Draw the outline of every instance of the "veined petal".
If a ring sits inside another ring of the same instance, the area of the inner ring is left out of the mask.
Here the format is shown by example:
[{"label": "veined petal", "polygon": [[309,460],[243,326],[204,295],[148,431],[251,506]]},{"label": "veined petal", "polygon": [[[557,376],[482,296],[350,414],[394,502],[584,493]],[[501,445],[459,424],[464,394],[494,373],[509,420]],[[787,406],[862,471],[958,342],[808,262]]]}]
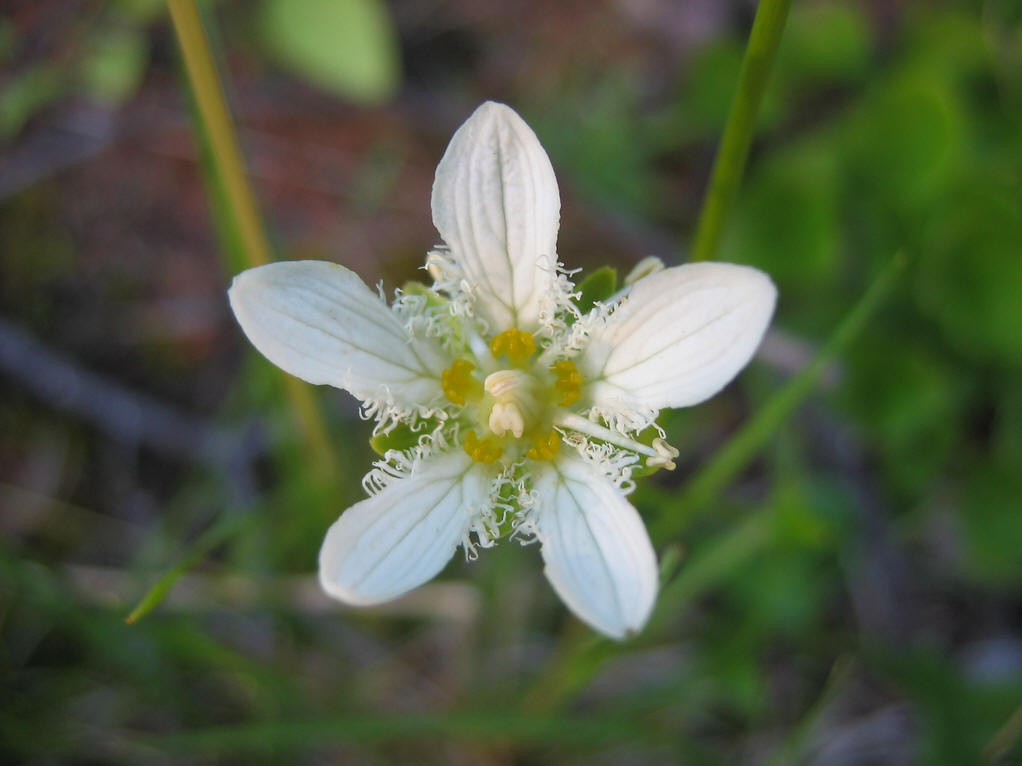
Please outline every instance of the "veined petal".
[{"label": "veined petal", "polygon": [[658,576],[655,554],[641,518],[619,489],[588,462],[576,456],[566,455],[548,466],[537,469],[534,483],[541,502],[535,524],[547,577],[565,604],[581,619],[608,636],[621,639],[639,631],[647,621],[656,597]]},{"label": "veined petal", "polygon": [[476,313],[495,331],[516,327],[526,331],[535,330],[543,303],[555,282],[556,241],[560,206],[558,187],[551,164],[536,135],[514,111],[501,103],[486,102],[457,130],[437,168],[432,195],[433,220],[461,274],[473,288]]},{"label": "veined petal", "polygon": [[646,409],[691,406],[708,398],[725,386],[748,362],[761,341],[774,310],[777,289],[765,273],[750,267],[724,263],[698,263],[669,268],[639,280],[603,326],[594,330],[589,343],[576,364],[590,383],[588,393],[597,407],[614,408],[615,403],[634,403]]},{"label": "veined petal", "polygon": [[327,384],[346,389],[362,400],[392,399],[399,405],[426,405],[442,396],[439,377],[446,364],[439,348],[431,340],[411,338],[398,319],[377,294],[370,290],[353,271],[336,264],[316,261],[277,262],[251,269],[236,276],[229,291],[230,304],[241,326],[253,345],[276,366],[313,384]]},{"label": "veined petal", "polygon": [[394,481],[374,496],[350,506],[329,529],[320,552],[319,576],[323,589],[333,597],[353,605],[377,604],[394,598],[430,580],[443,569],[470,528],[473,512],[488,500],[490,482],[487,474],[459,449],[424,461],[412,476]]}]

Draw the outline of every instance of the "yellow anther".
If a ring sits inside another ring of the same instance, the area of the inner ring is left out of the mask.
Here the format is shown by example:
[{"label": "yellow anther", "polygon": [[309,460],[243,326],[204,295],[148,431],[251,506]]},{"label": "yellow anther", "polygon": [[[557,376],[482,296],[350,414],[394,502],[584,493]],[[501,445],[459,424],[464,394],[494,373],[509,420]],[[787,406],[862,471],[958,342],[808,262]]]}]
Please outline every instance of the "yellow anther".
[{"label": "yellow anther", "polygon": [[466,360],[460,359],[454,362],[451,367],[443,371],[441,378],[441,383],[443,391],[448,400],[457,405],[465,405],[467,400],[478,401],[482,395],[482,384],[470,374],[475,366]]},{"label": "yellow anther", "polygon": [[521,367],[534,353],[536,349],[535,342],[531,334],[512,328],[497,335],[490,341],[490,350],[494,357],[506,356],[513,365]]},{"label": "yellow anther", "polygon": [[478,439],[474,431],[470,429],[465,435],[464,451],[470,456],[473,461],[488,464],[492,463],[502,456],[503,452],[503,447],[493,439]]},{"label": "yellow anther", "polygon": [[533,441],[535,446],[526,451],[525,456],[533,460],[541,461],[552,460],[559,452],[561,441],[561,436],[556,430],[552,429],[547,436],[536,436]]},{"label": "yellow anther", "polygon": [[556,375],[557,379],[554,384],[561,395],[558,406],[569,406],[577,402],[581,395],[581,388],[585,381],[573,362],[569,360],[563,360],[551,366],[551,371]]}]

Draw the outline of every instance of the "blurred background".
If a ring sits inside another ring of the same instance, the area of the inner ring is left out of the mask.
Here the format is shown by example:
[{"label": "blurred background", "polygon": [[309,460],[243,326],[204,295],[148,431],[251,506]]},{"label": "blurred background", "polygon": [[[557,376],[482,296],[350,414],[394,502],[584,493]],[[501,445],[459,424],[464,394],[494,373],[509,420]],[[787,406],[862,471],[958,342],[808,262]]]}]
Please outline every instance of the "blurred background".
[{"label": "blurred background", "polygon": [[[165,6],[157,0],[5,0],[0,14],[0,757],[5,763],[598,764],[1016,764],[1022,759],[1022,2],[1001,1],[794,0],[741,191],[719,258],[764,268],[781,288],[775,327],[758,360],[718,398],[663,422],[682,454],[678,471],[642,480],[632,498],[649,525],[678,597],[641,639],[621,646],[599,641],[570,615],[545,584],[536,548],[504,543],[468,564],[458,555],[441,578],[398,603],[352,611],[321,596],[312,574],[324,529],[362,493],[359,481],[374,456],[353,400],[336,390],[315,390],[330,444],[311,453],[277,372],[248,346],[228,311],[224,289],[245,261],[223,215]],[[412,278],[438,236],[429,221],[431,175],[453,130],[486,98],[511,103],[535,129],[551,156],[563,194],[559,255],[569,268],[610,264],[624,273],[645,254],[684,261],[755,7],[744,0],[391,1],[375,0],[224,0],[200,5],[277,257],[332,259],[391,289]],[[899,248],[912,258],[905,274],[864,331],[728,491],[695,513],[679,506],[687,480],[808,361]],[[184,574],[157,610],[128,626],[130,608],[173,566]]]}]

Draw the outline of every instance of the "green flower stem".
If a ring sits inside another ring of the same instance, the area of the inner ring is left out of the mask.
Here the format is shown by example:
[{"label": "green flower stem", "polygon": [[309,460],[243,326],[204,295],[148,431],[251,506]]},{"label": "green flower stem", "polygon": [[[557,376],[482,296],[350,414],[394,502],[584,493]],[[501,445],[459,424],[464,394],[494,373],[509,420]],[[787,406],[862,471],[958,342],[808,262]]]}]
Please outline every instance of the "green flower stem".
[{"label": "green flower stem", "polygon": [[[247,266],[258,266],[272,261],[271,250],[247,176],[243,157],[202,23],[194,0],[168,0],[168,8],[180,46],[188,79],[197,108],[199,127],[207,140],[210,158],[219,183],[210,186],[221,188],[223,196],[222,214],[230,219],[225,226],[237,234],[241,244],[241,254]],[[313,456],[315,467],[327,475],[335,469],[337,463],[317,402],[306,383],[284,374],[285,389]]]},{"label": "green flower stem", "polygon": [[707,192],[705,196],[690,254],[690,261],[712,260],[718,250],[724,225],[734,201],[741,180],[761,102],[790,8],[791,0],[760,0],[741,66],[737,87],[718,152],[715,159]]}]

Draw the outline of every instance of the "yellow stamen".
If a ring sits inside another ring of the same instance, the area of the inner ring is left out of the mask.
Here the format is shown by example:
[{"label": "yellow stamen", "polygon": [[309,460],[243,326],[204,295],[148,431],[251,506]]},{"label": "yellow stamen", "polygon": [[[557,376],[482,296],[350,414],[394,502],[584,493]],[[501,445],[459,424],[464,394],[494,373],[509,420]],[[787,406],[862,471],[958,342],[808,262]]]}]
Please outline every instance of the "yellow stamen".
[{"label": "yellow stamen", "polygon": [[569,406],[577,402],[581,396],[581,386],[585,383],[584,379],[573,362],[569,360],[563,360],[551,366],[551,371],[556,375],[557,379],[554,384],[561,394],[559,406]]},{"label": "yellow stamen", "polygon": [[552,460],[559,452],[561,441],[561,436],[556,430],[552,429],[547,436],[536,436],[534,439],[534,446],[525,452],[527,458],[534,460],[541,461]]},{"label": "yellow stamen", "polygon": [[497,335],[490,341],[490,350],[494,357],[506,356],[513,365],[520,367],[534,354],[536,349],[535,342],[531,334],[512,328]]},{"label": "yellow stamen", "polygon": [[494,440],[490,438],[479,440],[473,430],[469,430],[465,435],[464,451],[470,456],[473,461],[488,464],[495,462],[503,453],[503,447]]},{"label": "yellow stamen", "polygon": [[467,400],[478,401],[482,396],[482,384],[470,374],[475,368],[471,362],[463,359],[458,359],[446,370],[441,374],[441,383],[443,391],[448,400],[457,405],[465,405]]}]

